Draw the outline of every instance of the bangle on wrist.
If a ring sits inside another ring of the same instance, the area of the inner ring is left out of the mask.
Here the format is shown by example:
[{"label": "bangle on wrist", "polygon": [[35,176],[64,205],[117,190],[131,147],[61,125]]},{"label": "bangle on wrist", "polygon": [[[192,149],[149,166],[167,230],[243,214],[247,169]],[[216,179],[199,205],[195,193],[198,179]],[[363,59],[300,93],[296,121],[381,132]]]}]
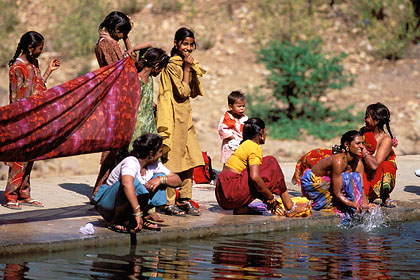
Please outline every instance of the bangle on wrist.
[{"label": "bangle on wrist", "polygon": [[[139,209],[140,209],[140,205],[138,205],[134,210],[133,208],[133,213],[134,213]],[[140,212],[141,212],[142,211],[140,211]]]},{"label": "bangle on wrist", "polygon": [[294,212],[295,211],[297,206],[296,202],[293,202],[293,204],[292,208],[286,211],[285,210],[285,214],[289,214]]},{"label": "bangle on wrist", "polygon": [[160,176],[161,185],[162,184],[166,184],[167,180],[167,176]]},{"label": "bangle on wrist", "polygon": [[132,213],[134,214],[132,215],[137,217],[138,216],[142,216],[143,214],[143,212],[142,211],[138,211],[140,212]]}]

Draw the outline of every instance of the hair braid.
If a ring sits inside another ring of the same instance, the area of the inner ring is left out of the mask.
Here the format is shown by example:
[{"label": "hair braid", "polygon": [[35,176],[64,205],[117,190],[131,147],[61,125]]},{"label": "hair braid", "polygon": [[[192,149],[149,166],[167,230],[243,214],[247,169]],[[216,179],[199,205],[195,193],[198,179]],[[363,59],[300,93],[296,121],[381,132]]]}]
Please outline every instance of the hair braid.
[{"label": "hair braid", "polygon": [[21,44],[19,43],[15,53],[13,57],[9,62],[8,64],[10,68],[22,52]]},{"label": "hair braid", "polygon": [[389,123],[389,119],[385,124],[386,124],[387,129],[391,137],[392,140],[394,138],[391,131]]}]

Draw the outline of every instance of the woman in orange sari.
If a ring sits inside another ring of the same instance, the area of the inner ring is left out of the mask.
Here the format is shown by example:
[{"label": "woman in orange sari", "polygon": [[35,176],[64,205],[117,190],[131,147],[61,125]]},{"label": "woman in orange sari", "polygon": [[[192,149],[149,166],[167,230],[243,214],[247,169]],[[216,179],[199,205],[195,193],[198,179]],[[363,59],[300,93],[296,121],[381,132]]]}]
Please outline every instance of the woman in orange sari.
[{"label": "woman in orange sari", "polygon": [[[362,156],[365,170],[364,175],[364,191],[371,203],[378,197],[382,200],[381,206],[386,207],[395,207],[396,204],[390,198],[390,194],[395,187],[396,179],[396,156],[392,147],[398,145],[396,138],[393,137],[390,127],[390,112],[384,104],[378,102],[367,107],[365,117],[365,125],[361,130],[361,134],[363,135],[364,147]],[[385,132],[384,127],[385,125],[388,133]]]}]

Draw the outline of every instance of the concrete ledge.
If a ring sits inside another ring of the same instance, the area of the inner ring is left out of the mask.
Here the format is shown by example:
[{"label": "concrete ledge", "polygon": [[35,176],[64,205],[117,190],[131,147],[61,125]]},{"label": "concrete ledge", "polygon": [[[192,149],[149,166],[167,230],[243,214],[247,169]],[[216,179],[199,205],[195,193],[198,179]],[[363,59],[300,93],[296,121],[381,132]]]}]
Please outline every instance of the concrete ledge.
[{"label": "concrete ledge", "polygon": [[[177,240],[184,240],[220,236],[227,236],[252,233],[288,230],[293,230],[301,228],[321,228],[337,226],[340,222],[340,218],[336,215],[329,213],[315,213],[312,217],[306,218],[291,218],[267,216],[236,216],[230,215],[215,225],[210,219],[210,224],[202,224],[197,226],[185,227],[178,226],[165,228],[160,232],[149,231],[145,230],[137,234],[126,234],[116,233],[108,230],[102,226],[99,220],[96,225],[97,233],[91,236],[86,236],[79,234],[74,234],[71,236],[61,236],[61,238],[53,238],[49,235],[49,240],[2,244],[0,247],[0,257],[5,257],[9,255],[39,253],[49,253],[76,249],[119,245],[128,246],[131,244],[154,243]],[[392,222],[402,222],[420,219],[420,209],[412,208],[399,207],[392,209],[385,209],[386,220]],[[180,222],[182,218],[172,218],[170,222]],[[202,219],[210,218],[207,216],[213,214],[207,212]],[[192,216],[186,219],[194,219]],[[244,220],[251,220],[245,223]],[[94,220],[98,217],[92,217]]]}]

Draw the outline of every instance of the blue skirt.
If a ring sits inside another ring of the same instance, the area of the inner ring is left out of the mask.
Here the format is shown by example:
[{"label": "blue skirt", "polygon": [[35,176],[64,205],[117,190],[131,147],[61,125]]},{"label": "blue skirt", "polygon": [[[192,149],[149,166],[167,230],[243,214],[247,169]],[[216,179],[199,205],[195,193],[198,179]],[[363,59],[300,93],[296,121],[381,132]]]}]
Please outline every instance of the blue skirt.
[{"label": "blue skirt", "polygon": [[[123,192],[123,188],[120,188],[122,182],[118,181],[110,186],[105,184],[100,186],[94,198],[95,204],[96,209],[106,221],[111,222],[113,218],[114,214],[114,210],[117,205],[127,203],[128,201],[124,193],[119,195],[119,191]],[[141,205],[147,201],[148,206],[155,207],[165,205],[167,201],[166,192],[166,187],[159,186],[154,193],[150,194],[144,185],[136,178],[134,178],[134,186],[137,197],[140,204],[142,208],[147,205]],[[152,177],[155,178],[161,176],[166,176],[162,173],[157,173]],[[119,201],[117,201],[119,197],[123,198]],[[148,198],[145,200],[145,196]]]}]

